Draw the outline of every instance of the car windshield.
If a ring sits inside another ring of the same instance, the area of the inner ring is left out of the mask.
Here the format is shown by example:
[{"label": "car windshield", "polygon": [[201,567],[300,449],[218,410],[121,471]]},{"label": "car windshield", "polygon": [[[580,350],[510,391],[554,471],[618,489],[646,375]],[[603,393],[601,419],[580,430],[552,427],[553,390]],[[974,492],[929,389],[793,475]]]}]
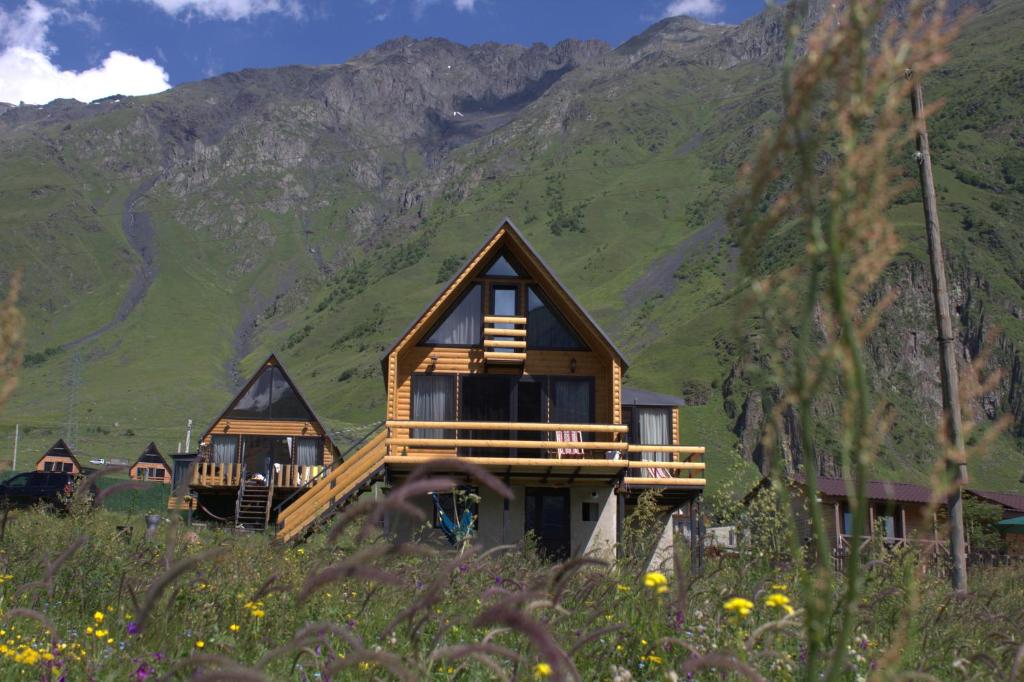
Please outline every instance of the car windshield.
[{"label": "car windshield", "polygon": [[6,481],[4,485],[8,487],[23,487],[29,485],[31,474],[20,474]]}]

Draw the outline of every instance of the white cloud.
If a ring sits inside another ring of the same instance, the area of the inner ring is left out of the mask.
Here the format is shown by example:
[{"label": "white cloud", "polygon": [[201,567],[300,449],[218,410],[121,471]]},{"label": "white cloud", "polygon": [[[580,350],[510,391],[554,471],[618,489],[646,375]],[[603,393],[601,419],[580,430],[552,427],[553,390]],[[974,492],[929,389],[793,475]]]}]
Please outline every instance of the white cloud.
[{"label": "white cloud", "polygon": [[[422,16],[426,9],[432,6],[439,4],[441,0],[414,0],[413,5],[413,14],[417,18]],[[474,12],[477,0],[452,0],[452,3],[456,10],[463,12]]]},{"label": "white cloud", "polygon": [[50,59],[57,50],[47,39],[48,26],[55,18],[67,20],[70,16],[60,10],[53,10],[35,0],[30,0],[19,9],[12,11],[0,10],[0,102],[43,104],[58,98],[72,98],[86,102],[113,94],[138,95],[155,93],[170,88],[168,74],[152,60],[145,60],[120,51],[111,51],[99,66],[79,72],[62,69]]},{"label": "white cloud", "polygon": [[685,15],[700,18],[712,18],[722,13],[725,9],[723,4],[718,0],[672,0],[664,12],[665,17]]},{"label": "white cloud", "polygon": [[454,4],[456,9],[460,11],[473,11],[475,8],[475,4],[476,0],[454,0]]},{"label": "white cloud", "polygon": [[211,19],[226,20],[240,20],[267,13],[278,13],[298,18],[303,17],[303,9],[299,0],[142,0],[159,8],[174,17],[183,14],[187,16],[198,15]]}]

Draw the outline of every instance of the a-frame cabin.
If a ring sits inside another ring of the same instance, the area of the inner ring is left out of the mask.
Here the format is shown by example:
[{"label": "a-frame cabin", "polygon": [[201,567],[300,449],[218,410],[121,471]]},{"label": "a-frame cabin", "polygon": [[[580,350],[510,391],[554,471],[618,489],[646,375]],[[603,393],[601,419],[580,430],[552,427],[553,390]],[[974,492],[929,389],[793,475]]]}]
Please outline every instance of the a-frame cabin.
[{"label": "a-frame cabin", "polygon": [[[564,555],[606,551],[616,543],[622,523],[643,490],[657,489],[664,504],[676,508],[697,497],[704,487],[702,448],[678,443],[679,399],[634,390],[624,405],[622,378],[628,364],[623,354],[579,304],[510,221],[505,220],[381,358],[387,394],[386,429],[278,517],[279,538],[295,538],[316,517],[354,492],[372,475],[398,483],[422,462],[467,459],[502,477],[513,489],[517,498],[508,504],[476,486],[455,466],[449,472],[480,496],[476,517],[478,539],[489,545],[515,542],[531,531],[550,554]],[[441,495],[423,503],[432,516],[451,502]]]},{"label": "a-frame cabin", "polygon": [[338,450],[327,430],[298,389],[277,357],[272,354],[264,362],[226,408],[200,436],[198,456],[192,467],[189,488],[198,510],[212,518],[248,527],[262,528],[270,521],[273,507],[322,474],[338,457]]},{"label": "a-frame cabin", "polygon": [[171,480],[171,469],[154,442],[150,442],[129,469],[129,477],[134,480],[150,481],[169,484]]},{"label": "a-frame cabin", "polygon": [[46,471],[70,473],[76,475],[82,474],[83,469],[73,452],[63,439],[59,439],[36,461],[35,471]]}]

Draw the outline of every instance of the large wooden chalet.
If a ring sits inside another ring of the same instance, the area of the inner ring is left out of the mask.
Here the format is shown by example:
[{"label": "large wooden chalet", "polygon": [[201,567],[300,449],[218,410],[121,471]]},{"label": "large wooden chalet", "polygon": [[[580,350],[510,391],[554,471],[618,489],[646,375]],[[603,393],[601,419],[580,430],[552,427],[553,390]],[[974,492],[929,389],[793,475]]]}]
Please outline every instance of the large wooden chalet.
[{"label": "large wooden chalet", "polygon": [[[398,484],[422,463],[433,462],[479,496],[475,515],[476,535],[486,546],[516,541],[531,531],[546,551],[559,556],[611,550],[626,517],[642,491],[657,490],[663,503],[675,509],[701,494],[704,484],[703,447],[679,445],[679,398],[622,388],[628,361],[510,222],[505,221],[383,355],[382,366],[387,393],[385,429],[364,447],[327,472],[276,518],[280,538],[296,538],[316,517],[376,479]],[[499,476],[512,487],[516,498],[508,502],[478,487],[454,464],[459,460],[470,461]],[[422,501],[426,512],[442,516],[452,492]]]},{"label": "large wooden chalet", "polygon": [[59,439],[36,461],[35,470],[42,471],[62,472],[77,475],[83,473],[83,468],[75,455],[63,439]]}]

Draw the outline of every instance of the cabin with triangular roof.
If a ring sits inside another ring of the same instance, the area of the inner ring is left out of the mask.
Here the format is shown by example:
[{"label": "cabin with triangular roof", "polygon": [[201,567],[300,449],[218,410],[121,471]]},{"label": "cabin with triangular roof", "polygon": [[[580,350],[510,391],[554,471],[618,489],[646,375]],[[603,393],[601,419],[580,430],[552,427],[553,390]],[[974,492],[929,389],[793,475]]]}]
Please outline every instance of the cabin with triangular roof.
[{"label": "cabin with triangular roof", "polygon": [[228,405],[200,436],[198,454],[192,466],[189,488],[199,510],[214,519],[251,527],[263,528],[271,517],[272,506],[290,497],[294,492],[322,474],[340,455],[327,430],[288,374],[280,360],[272,353]]},{"label": "cabin with triangular roof", "polygon": [[150,481],[169,484],[171,480],[171,469],[154,442],[150,442],[129,469],[129,477],[134,480]]},{"label": "cabin with triangular roof", "polygon": [[[398,484],[422,463],[431,462],[435,472],[463,482],[465,499],[478,499],[474,520],[476,536],[487,546],[515,542],[532,532],[542,549],[554,556],[578,555],[612,548],[641,492],[656,489],[663,504],[676,509],[699,496],[704,487],[703,447],[679,445],[679,398],[622,388],[628,360],[510,221],[505,220],[386,351],[381,360],[387,395],[385,428],[380,436],[331,473],[307,502],[300,500],[279,517],[279,537],[295,537],[315,516],[354,493],[370,475]],[[513,490],[516,498],[508,502],[481,488],[458,465],[467,460],[502,478]],[[452,523],[459,491],[434,495],[422,504],[443,530]]]},{"label": "cabin with triangular roof", "polygon": [[35,471],[48,471],[69,473],[77,475],[82,473],[83,468],[69,446],[62,439],[58,439],[37,461],[35,467]]}]

